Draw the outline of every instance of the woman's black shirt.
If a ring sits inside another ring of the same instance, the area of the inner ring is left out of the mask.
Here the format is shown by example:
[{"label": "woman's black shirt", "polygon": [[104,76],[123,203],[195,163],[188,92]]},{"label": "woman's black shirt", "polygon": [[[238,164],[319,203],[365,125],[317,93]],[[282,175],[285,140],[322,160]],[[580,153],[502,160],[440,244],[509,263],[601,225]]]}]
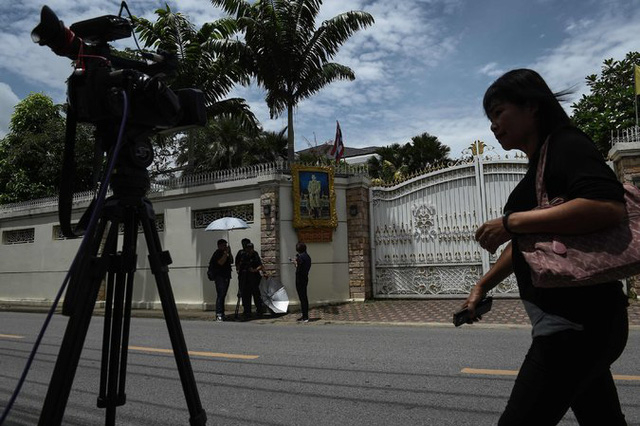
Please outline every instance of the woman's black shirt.
[{"label": "woman's black shirt", "polygon": [[[589,137],[575,128],[567,127],[555,131],[550,136],[544,177],[549,199],[561,196],[568,200],[578,198],[624,201],[624,189]],[[591,286],[581,287],[546,289],[537,288],[532,285],[530,269],[517,245],[517,236],[513,237],[513,266],[519,289],[521,298],[533,303],[547,313],[558,315],[580,324],[586,324],[597,319],[599,315],[612,310],[626,303],[626,298],[622,292],[620,283],[605,283]],[[528,211],[537,206],[535,183],[535,178],[538,161],[538,152],[530,160],[529,169],[524,177],[511,193],[505,206],[505,211]]]}]

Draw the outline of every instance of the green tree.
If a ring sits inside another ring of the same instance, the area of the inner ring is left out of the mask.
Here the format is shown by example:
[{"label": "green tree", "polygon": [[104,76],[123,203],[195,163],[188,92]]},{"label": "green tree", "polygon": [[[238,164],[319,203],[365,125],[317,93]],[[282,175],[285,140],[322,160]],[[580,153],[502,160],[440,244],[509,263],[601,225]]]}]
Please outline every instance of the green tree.
[{"label": "green tree", "polygon": [[[224,42],[236,32],[235,21],[227,18],[204,24],[199,30],[180,12],[173,12],[167,4],[164,9],[157,9],[155,12],[158,17],[154,23],[143,18],[135,17],[135,28],[145,46],[174,54],[178,61],[175,75],[171,76],[171,89],[196,88],[202,90],[205,97],[208,116],[232,115],[249,127],[256,127],[257,123],[245,100],[240,98],[225,98],[236,84],[248,83],[249,74],[240,63],[238,54],[234,54]],[[219,47],[223,45],[227,46],[223,52]]]},{"label": "green tree", "polygon": [[449,159],[450,148],[439,141],[437,137],[425,132],[420,135],[412,137],[412,142],[404,145],[402,155],[409,174],[417,173],[432,165]]},{"label": "green tree", "polygon": [[[172,89],[195,88],[200,89],[204,93],[208,120],[222,120],[212,126],[233,122],[244,133],[258,132],[259,125],[255,116],[244,99],[238,98],[225,98],[236,84],[248,84],[249,74],[239,61],[239,55],[224,42],[237,31],[234,19],[222,19],[203,25],[199,30],[182,14],[171,10],[167,4],[165,8],[156,10],[157,19],[153,23],[143,18],[135,18],[136,28],[145,47],[149,47],[173,54],[177,59],[177,70],[169,82]],[[207,144],[203,139],[212,129],[193,129],[172,137],[155,136],[154,143],[157,147],[157,153],[164,157],[175,153],[181,158],[176,162],[184,168],[185,173],[190,174],[212,169],[214,164],[219,167],[224,156],[230,164],[234,162],[229,151],[221,153],[202,151],[208,147],[214,150],[221,147],[216,144]],[[164,173],[163,167],[168,167],[169,161],[155,162],[155,173]],[[202,158],[211,156],[211,160]]]},{"label": "green tree", "polygon": [[402,166],[403,162],[401,155],[401,145],[397,143],[390,144],[392,145],[377,148],[375,152],[376,156],[372,156],[368,161],[369,173],[372,178],[379,179],[386,181],[390,181],[394,180],[398,168]]},{"label": "green tree", "polygon": [[316,29],[316,20],[322,0],[257,0],[252,4],[246,0],[210,0],[213,5],[219,7],[237,19],[238,29],[244,32],[244,43],[236,43],[244,46],[243,62],[256,78],[258,85],[266,90],[266,101],[272,119],[286,111],[288,118],[287,132],[288,140],[288,148],[287,155],[289,162],[294,160],[294,134],[293,117],[294,109],[300,101],[308,98],[333,81],[342,80],[355,80],[355,74],[349,67],[329,61],[338,53],[340,47],[357,31],[373,24],[374,20],[370,14],[360,11],[351,11],[343,13],[325,21]]},{"label": "green tree", "polygon": [[606,59],[603,64],[601,75],[593,74],[586,77],[586,82],[591,92],[582,96],[580,100],[572,104],[573,112],[572,118],[575,124],[593,139],[601,153],[606,157],[610,148],[611,132],[631,127],[635,124],[634,89],[633,64],[640,64],[640,52],[628,52],[623,60]]},{"label": "green tree", "polygon": [[286,127],[279,131],[261,131],[252,143],[252,152],[247,152],[248,156],[244,158],[247,164],[256,164],[270,162],[287,159],[287,138],[285,135],[287,129]]},{"label": "green tree", "polygon": [[[9,132],[0,142],[0,203],[9,203],[25,201],[37,198],[52,196],[57,194],[62,173],[62,157],[65,141],[65,120],[63,116],[63,106],[54,104],[50,97],[40,93],[31,93],[15,107],[9,127]],[[77,129],[76,146],[76,158],[77,168],[74,189],[80,191],[91,189],[93,182],[93,163],[94,143],[91,126],[79,125]]]},{"label": "green tree", "polygon": [[411,141],[403,145],[395,143],[385,147],[381,147],[376,150],[377,157],[370,158],[368,162],[369,168],[369,172],[372,178],[384,181],[391,181],[405,178],[412,175],[420,172],[433,165],[449,160],[450,148],[439,141],[437,137],[425,132],[419,135],[412,137]]},{"label": "green tree", "polygon": [[255,164],[264,163],[286,158],[286,147],[287,141],[284,135],[286,129],[276,132],[247,129],[237,118],[229,117],[220,117],[209,121],[205,127],[190,131],[191,143],[188,148],[185,144],[178,144],[176,162],[178,166],[182,168],[185,175],[203,173]]}]

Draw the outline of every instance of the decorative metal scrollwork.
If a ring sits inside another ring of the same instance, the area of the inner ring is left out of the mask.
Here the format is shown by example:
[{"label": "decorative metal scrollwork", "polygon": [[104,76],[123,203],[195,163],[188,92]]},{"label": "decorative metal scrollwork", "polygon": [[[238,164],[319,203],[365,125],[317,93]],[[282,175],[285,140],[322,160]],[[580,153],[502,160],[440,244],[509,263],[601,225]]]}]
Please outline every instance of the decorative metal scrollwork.
[{"label": "decorative metal scrollwork", "polygon": [[206,228],[207,225],[213,221],[223,217],[234,217],[242,219],[247,222],[250,223],[254,222],[254,214],[253,203],[233,206],[207,209],[203,210],[196,210],[192,212],[192,228],[195,229]]},{"label": "decorative metal scrollwork", "polygon": [[6,245],[23,244],[34,243],[35,237],[35,228],[26,228],[28,229],[23,229],[3,231],[2,243]]},{"label": "decorative metal scrollwork", "polygon": [[436,211],[435,206],[422,204],[418,205],[414,204],[411,208],[413,218],[414,230],[414,237],[418,240],[434,240],[437,238],[437,234],[435,230],[435,225],[434,218]]},{"label": "decorative metal scrollwork", "polygon": [[420,295],[453,294],[466,294],[482,275],[482,269],[480,265],[463,266],[421,267],[413,268],[402,267],[392,268],[376,268],[376,288],[377,294],[386,295]]},{"label": "decorative metal scrollwork", "polygon": [[394,245],[397,244],[403,244],[411,241],[411,232],[402,225],[398,228],[394,223],[390,228],[386,224],[382,230],[377,227],[375,234],[375,241],[377,245],[388,244]]}]

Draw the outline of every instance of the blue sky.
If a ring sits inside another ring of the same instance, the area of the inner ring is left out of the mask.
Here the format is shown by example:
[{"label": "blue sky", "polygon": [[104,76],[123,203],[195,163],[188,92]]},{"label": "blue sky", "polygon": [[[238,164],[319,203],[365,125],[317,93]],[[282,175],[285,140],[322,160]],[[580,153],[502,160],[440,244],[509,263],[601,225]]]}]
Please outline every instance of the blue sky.
[{"label": "blue sky", "polygon": [[[604,58],[622,59],[627,52],[640,50],[640,0],[404,0],[396,2],[387,0],[325,0],[321,10],[320,21],[348,10],[365,10],[376,18],[374,26],[358,33],[344,45],[335,60],[352,68],[358,78],[353,82],[333,83],[320,93],[300,103],[295,114],[296,151],[334,139],[336,119],[340,121],[345,145],[354,147],[377,146],[408,142],[414,136],[427,131],[451,148],[451,157],[456,158],[475,140],[481,140],[503,153],[490,131],[481,106],[482,97],[489,84],[502,73],[514,68],[527,67],[539,71],[554,91],[574,88],[573,101],[586,92],[584,76],[599,72]],[[5,136],[14,105],[31,92],[44,92],[60,104],[65,101],[66,79],[71,71],[70,60],[56,56],[48,49],[32,43],[29,32],[39,21],[39,11],[44,3],[26,0],[19,3],[4,1],[0,7],[0,137]],[[118,14],[120,2],[111,0],[87,0],[80,2],[52,0],[47,3],[68,26],[74,22],[106,14]],[[281,130],[286,124],[286,115],[270,121],[262,91],[255,87],[237,87],[232,95],[246,98],[266,130]],[[206,0],[168,1],[172,9],[187,14],[198,26],[222,15]],[[132,13],[154,19],[153,10],[164,5],[164,1],[141,0],[128,2]],[[130,39],[115,46],[133,46]],[[570,112],[570,101],[564,106]]]}]

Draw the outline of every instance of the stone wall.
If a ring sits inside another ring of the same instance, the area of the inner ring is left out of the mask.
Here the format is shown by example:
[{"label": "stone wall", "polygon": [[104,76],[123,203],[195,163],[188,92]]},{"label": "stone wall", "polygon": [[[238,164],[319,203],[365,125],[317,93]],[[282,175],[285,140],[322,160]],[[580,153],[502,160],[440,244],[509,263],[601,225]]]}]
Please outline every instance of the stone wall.
[{"label": "stone wall", "polygon": [[278,214],[279,208],[279,193],[277,185],[266,185],[261,188],[260,204],[261,208],[260,214],[261,216],[261,254],[265,267],[265,271],[270,275],[280,280],[280,268],[276,266],[281,264],[281,260],[280,256],[281,250]]},{"label": "stone wall", "polygon": [[359,300],[372,299],[373,293],[371,274],[371,247],[369,190],[367,185],[358,184],[346,190],[348,240],[349,254],[349,285],[350,295],[353,300]]}]

